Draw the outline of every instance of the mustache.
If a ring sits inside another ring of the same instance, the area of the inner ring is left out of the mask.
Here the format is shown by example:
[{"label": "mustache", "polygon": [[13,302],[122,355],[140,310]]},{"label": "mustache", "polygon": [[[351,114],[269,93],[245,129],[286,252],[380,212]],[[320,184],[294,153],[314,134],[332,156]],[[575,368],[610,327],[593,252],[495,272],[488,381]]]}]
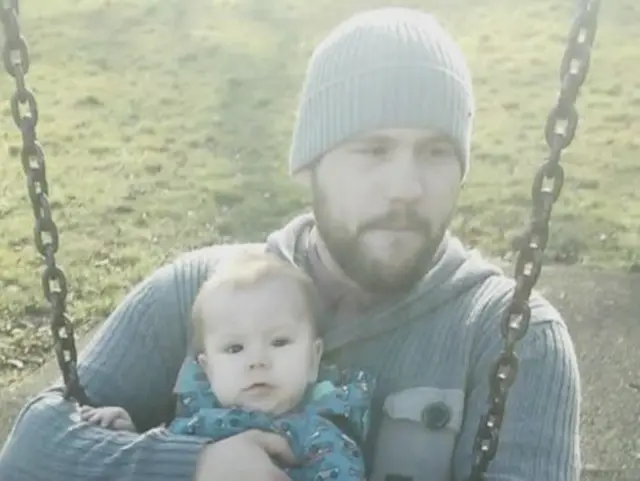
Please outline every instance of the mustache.
[{"label": "mustache", "polygon": [[398,230],[403,229],[429,233],[432,229],[432,225],[430,221],[413,210],[404,210],[400,211],[394,211],[382,216],[374,218],[361,225],[359,230],[362,232],[369,230],[380,229]]}]

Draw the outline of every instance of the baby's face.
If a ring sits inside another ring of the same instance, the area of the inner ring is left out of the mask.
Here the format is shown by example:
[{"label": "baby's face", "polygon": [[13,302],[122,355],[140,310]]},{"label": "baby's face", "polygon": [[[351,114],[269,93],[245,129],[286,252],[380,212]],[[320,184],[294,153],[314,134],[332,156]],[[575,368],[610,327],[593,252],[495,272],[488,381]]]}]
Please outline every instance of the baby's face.
[{"label": "baby's face", "polygon": [[206,372],[216,397],[223,406],[236,406],[279,414],[288,411],[301,400],[309,383],[316,382],[322,347],[321,341],[315,338],[308,310],[301,293],[291,281],[273,280],[256,286],[232,292],[218,291],[214,299],[206,299],[203,305],[205,353],[198,358]]}]

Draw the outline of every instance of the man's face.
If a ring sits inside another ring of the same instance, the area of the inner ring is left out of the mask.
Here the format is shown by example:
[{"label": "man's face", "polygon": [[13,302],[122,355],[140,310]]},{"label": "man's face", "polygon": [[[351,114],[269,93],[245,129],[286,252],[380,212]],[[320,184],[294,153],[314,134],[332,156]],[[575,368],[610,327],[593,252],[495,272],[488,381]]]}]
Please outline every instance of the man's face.
[{"label": "man's face", "polygon": [[338,147],[321,158],[312,174],[313,207],[319,233],[331,255],[346,274],[363,288],[374,293],[391,293],[406,290],[424,276],[450,222],[460,188],[461,168],[452,142],[427,130],[381,130],[361,137]]}]

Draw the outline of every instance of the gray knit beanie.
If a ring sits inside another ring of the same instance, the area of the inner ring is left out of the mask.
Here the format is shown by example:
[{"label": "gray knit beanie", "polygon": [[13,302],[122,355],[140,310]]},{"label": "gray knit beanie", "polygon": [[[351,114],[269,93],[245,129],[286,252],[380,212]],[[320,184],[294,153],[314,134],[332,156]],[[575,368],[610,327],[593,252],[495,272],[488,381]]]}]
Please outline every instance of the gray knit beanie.
[{"label": "gray knit beanie", "polygon": [[394,7],[387,7],[358,13],[337,26],[315,49],[309,61],[302,89],[298,113],[294,129],[289,161],[290,173],[294,175],[303,171],[324,154],[357,135],[380,129],[409,128],[428,128],[449,136],[454,142],[461,164],[464,178],[468,170],[474,103],[470,72],[460,49],[433,16],[413,9]]}]

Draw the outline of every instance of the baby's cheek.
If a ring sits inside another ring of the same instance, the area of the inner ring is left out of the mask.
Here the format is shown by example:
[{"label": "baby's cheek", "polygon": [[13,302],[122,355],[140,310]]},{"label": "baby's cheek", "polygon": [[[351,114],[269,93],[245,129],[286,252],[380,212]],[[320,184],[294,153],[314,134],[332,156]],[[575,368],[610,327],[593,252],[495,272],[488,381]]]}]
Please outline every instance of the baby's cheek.
[{"label": "baby's cheek", "polygon": [[237,383],[234,383],[233,380],[227,377],[218,376],[218,377],[212,379],[211,386],[212,386],[212,390],[218,401],[221,405],[226,406],[237,403],[239,400],[240,391],[237,387]]},{"label": "baby's cheek", "polygon": [[287,410],[288,410],[296,406],[304,397],[306,390],[307,385],[303,383],[304,384],[297,384],[294,386],[289,386],[287,391],[283,398],[285,398],[284,402],[287,404]]}]

